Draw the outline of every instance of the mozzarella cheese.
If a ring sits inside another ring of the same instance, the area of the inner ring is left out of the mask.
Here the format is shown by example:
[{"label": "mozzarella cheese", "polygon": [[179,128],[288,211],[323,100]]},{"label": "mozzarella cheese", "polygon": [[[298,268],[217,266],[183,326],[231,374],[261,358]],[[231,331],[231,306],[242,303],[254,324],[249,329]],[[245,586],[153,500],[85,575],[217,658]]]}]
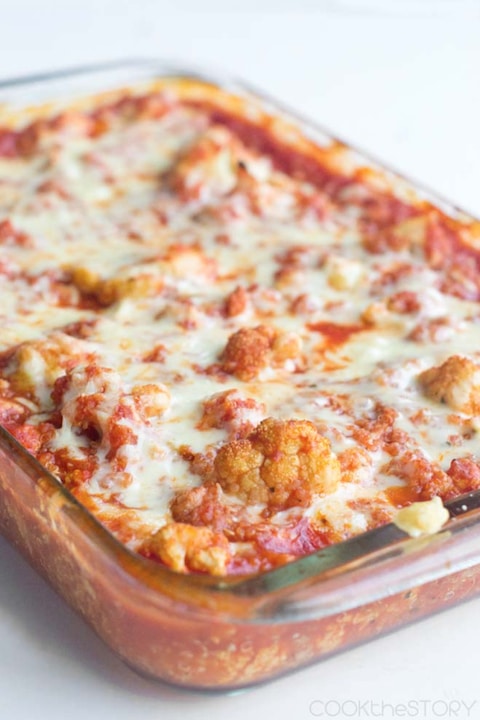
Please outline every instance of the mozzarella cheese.
[{"label": "mozzarella cheese", "polygon": [[[480,329],[477,292],[462,265],[454,278],[444,263],[428,250],[429,234],[446,224],[462,239],[468,230],[424,202],[403,203],[352,174],[337,184],[287,176],[275,160],[227,127],[214,126],[208,108],[174,101],[161,118],[139,117],[113,122],[99,134],[47,130],[33,153],[0,159],[0,350],[3,354],[0,418],[12,433],[27,425],[38,431],[39,443],[27,447],[96,512],[99,518],[129,546],[168,564],[175,555],[176,568],[219,574],[265,569],[392,519],[398,505],[439,494],[445,497],[476,487],[478,442],[477,401],[453,409],[442,392],[428,393],[421,374],[438,367],[438,382],[452,385],[451,394],[475,394],[480,364]],[[328,440],[328,451],[341,468],[341,480],[326,492],[311,489],[323,465],[312,465],[321,438]],[[222,485],[218,454],[226,445],[235,465],[247,447],[249,455],[239,476],[240,493]],[[245,483],[267,483],[276,500],[244,502]],[[471,364],[477,373],[445,377],[445,362],[454,355]],[[267,417],[280,421],[276,455],[262,434]],[[278,485],[288,459],[287,486]],[[477,253],[465,242],[469,259],[477,263]],[[279,468],[270,488],[267,469]]]}]

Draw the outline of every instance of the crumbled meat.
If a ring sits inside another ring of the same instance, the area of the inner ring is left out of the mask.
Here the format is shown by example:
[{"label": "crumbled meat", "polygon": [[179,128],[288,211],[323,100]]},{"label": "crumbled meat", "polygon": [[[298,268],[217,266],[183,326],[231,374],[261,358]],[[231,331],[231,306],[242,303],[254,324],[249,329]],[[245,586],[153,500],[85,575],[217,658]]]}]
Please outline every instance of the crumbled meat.
[{"label": "crumbled meat", "polygon": [[459,458],[451,461],[447,474],[452,480],[457,494],[463,494],[475,490],[480,489],[480,465],[471,458]]},{"label": "crumbled meat", "polygon": [[205,483],[214,482],[214,466],[215,452],[211,448],[207,448],[206,452],[195,452],[187,445],[181,445],[178,449],[178,453],[183,460],[188,463],[190,472],[195,475],[199,475]]},{"label": "crumbled meat", "polygon": [[423,319],[414,327],[406,338],[415,342],[423,343],[427,343],[431,342],[436,343],[448,341],[452,338],[455,332],[455,324],[450,318],[444,317],[439,317],[430,319]]},{"label": "crumbled meat", "polygon": [[371,476],[373,467],[372,459],[368,452],[363,447],[353,446],[342,451],[338,456],[342,474],[342,480],[349,482],[362,482]]},{"label": "crumbled meat", "polygon": [[170,509],[174,520],[181,523],[185,523],[196,526],[207,526],[216,531],[222,531],[232,523],[232,510],[222,501],[223,491],[217,483],[207,486],[203,485],[198,487],[186,489],[177,493],[170,504]]},{"label": "crumbled meat", "polygon": [[364,517],[366,522],[366,530],[374,529],[391,521],[394,510],[388,502],[380,497],[367,497],[363,498],[358,498],[347,502],[348,507],[353,511],[361,513]]},{"label": "crumbled meat", "polygon": [[0,245],[8,245],[24,247],[34,247],[35,241],[27,234],[15,228],[9,219],[0,220]]},{"label": "crumbled meat", "polygon": [[429,460],[418,450],[408,450],[393,458],[382,470],[385,474],[395,476],[406,482],[408,486],[419,499],[428,500],[437,495],[444,499],[451,497],[453,485],[451,478],[444,472],[438,464]]},{"label": "crumbled meat", "polygon": [[401,314],[418,313],[422,307],[418,293],[411,291],[401,291],[389,297],[387,301],[387,307],[390,311]]},{"label": "crumbled meat", "polygon": [[244,287],[238,286],[228,295],[225,301],[224,306],[225,315],[228,317],[235,317],[241,314],[246,310],[248,303],[248,295]]},{"label": "crumbled meat", "polygon": [[363,417],[358,419],[355,425],[350,428],[352,436],[361,445],[370,451],[375,451],[383,448],[391,454],[396,454],[398,448],[404,444],[406,437],[404,432],[400,429],[395,427],[395,421],[397,417],[397,413],[394,408],[377,403],[374,409],[372,416]]},{"label": "crumbled meat", "polygon": [[375,254],[390,251],[400,251],[410,247],[417,239],[418,235],[423,232],[424,222],[416,218],[418,214],[418,209],[389,194],[365,192],[365,187],[362,187],[362,191],[365,195],[361,202],[361,213],[359,225],[364,237],[364,245],[367,251]]}]

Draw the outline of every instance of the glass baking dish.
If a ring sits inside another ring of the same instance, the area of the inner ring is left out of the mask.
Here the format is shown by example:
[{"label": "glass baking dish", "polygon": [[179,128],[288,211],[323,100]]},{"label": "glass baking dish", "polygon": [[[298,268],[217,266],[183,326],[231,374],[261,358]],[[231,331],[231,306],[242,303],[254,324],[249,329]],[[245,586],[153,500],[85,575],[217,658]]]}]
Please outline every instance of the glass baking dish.
[{"label": "glass baking dish", "polygon": [[[134,553],[119,542],[75,498],[2,428],[0,428],[0,530],[12,543],[127,664],[144,675],[189,688],[225,690],[256,684],[297,668],[474,596],[480,589],[480,490],[447,503],[451,519],[439,534],[413,540],[390,523],[271,571],[245,578],[218,578],[176,573]],[[67,102],[76,97],[167,77],[180,77],[213,84],[292,124],[320,146],[334,141],[333,136],[269,98],[230,78],[208,76],[155,61],[129,61],[0,82],[0,103],[22,107],[28,104]],[[402,192],[413,192],[429,200],[454,217],[466,217],[462,212],[429,191],[422,190],[350,148],[351,161],[380,170],[382,177]]]}]

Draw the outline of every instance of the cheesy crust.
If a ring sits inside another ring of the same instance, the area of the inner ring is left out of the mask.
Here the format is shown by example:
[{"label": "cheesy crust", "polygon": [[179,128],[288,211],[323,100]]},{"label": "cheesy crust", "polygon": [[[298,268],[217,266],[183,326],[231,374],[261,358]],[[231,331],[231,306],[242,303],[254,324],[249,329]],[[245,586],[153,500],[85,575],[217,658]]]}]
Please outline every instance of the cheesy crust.
[{"label": "cheesy crust", "polygon": [[280,120],[219,89],[178,80],[82,101],[62,109],[50,108],[4,116],[0,136],[0,422],[128,547],[181,573],[247,574],[269,569],[392,520],[399,508],[438,497],[443,500],[480,487],[478,416],[480,405],[480,260],[478,223],[448,216],[395,179],[362,163],[335,141],[320,148]]}]

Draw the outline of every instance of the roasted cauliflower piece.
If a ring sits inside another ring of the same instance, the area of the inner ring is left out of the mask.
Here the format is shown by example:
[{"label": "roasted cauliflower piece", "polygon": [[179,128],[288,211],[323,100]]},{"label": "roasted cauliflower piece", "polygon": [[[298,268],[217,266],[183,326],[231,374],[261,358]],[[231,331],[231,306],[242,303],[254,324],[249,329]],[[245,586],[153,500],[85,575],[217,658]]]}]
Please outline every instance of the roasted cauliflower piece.
[{"label": "roasted cauliflower piece", "polygon": [[267,366],[268,358],[275,334],[272,328],[263,325],[253,328],[242,328],[230,336],[221,357],[222,369],[226,372],[235,376],[240,380],[247,381],[254,379],[262,369]]},{"label": "roasted cauliflower piece", "polygon": [[159,266],[152,262],[137,265],[134,269],[120,270],[115,276],[104,278],[97,273],[85,267],[67,268],[71,272],[73,285],[77,288],[81,295],[93,298],[103,307],[107,307],[127,297],[150,297],[160,292],[164,285],[164,279]]},{"label": "roasted cauliflower piece", "polygon": [[205,527],[197,527],[186,523],[171,522],[159,529],[147,543],[141,551],[149,556],[158,558],[169,567],[178,572],[186,572],[190,570],[209,573],[213,575],[225,575],[230,554],[228,541],[223,533],[213,531]]},{"label": "roasted cauliflower piece", "polygon": [[248,294],[244,287],[238,286],[225,298],[224,307],[224,312],[227,318],[235,317],[242,314],[247,309],[249,302]]},{"label": "roasted cauliflower piece", "polygon": [[288,370],[295,370],[302,364],[301,357],[301,342],[300,337],[293,333],[282,333],[271,327],[264,325],[260,325],[254,328],[242,328],[230,336],[226,346],[220,358],[222,370],[227,373],[231,374],[243,381],[253,380],[265,367],[282,367]]},{"label": "roasted cauliflower piece", "polygon": [[218,450],[214,463],[215,478],[225,492],[229,493],[250,504],[264,503],[272,510],[277,511],[296,506],[309,506],[315,494],[326,494],[335,491],[340,478],[340,465],[336,456],[331,450],[329,441],[319,433],[314,424],[306,420],[280,420],[268,418],[258,425],[246,439],[229,442]]},{"label": "roasted cauliflower piece", "polygon": [[236,142],[227,129],[220,126],[212,126],[191,146],[181,156],[169,175],[169,182],[171,189],[179,195],[184,202],[193,200],[206,202],[226,194],[233,190],[237,182]]},{"label": "roasted cauliflower piece", "polygon": [[180,491],[175,495],[170,504],[170,508],[173,519],[178,523],[183,523],[200,527],[208,526],[215,531],[220,532],[231,526],[234,515],[234,510],[223,502],[223,492],[220,486],[216,483],[209,485],[202,485],[198,487],[188,488]]},{"label": "roasted cauliflower piece", "polygon": [[414,503],[407,507],[400,509],[393,518],[393,522],[402,530],[407,533],[412,537],[418,537],[424,535],[429,535],[437,533],[449,519],[449,511],[444,507],[440,497],[436,496],[430,500]]},{"label": "roasted cauliflower piece", "polygon": [[223,429],[228,432],[230,439],[236,439],[247,436],[267,414],[265,405],[252,398],[243,396],[237,389],[231,389],[214,394],[203,401],[203,415],[196,427],[201,430],[218,429]]},{"label": "roasted cauliflower piece", "polygon": [[159,271],[163,274],[184,279],[196,279],[200,282],[208,281],[212,281],[216,278],[218,270],[217,262],[213,257],[208,257],[202,249],[198,246],[181,243],[174,243],[168,247],[162,258],[162,263],[159,267]]},{"label": "roasted cauliflower piece", "polygon": [[170,405],[170,393],[167,387],[163,384],[147,383],[147,384],[134,386],[131,391],[131,396],[133,400],[134,406],[140,417],[145,421],[163,415]]},{"label": "roasted cauliflower piece", "polygon": [[452,355],[443,364],[428,369],[420,374],[418,378],[426,396],[436,401],[447,404],[454,410],[470,414],[480,414],[480,366],[468,358],[457,355]]},{"label": "roasted cauliflower piece", "polygon": [[57,379],[76,364],[86,361],[94,360],[94,346],[87,342],[70,336],[60,331],[54,331],[45,337],[24,342],[17,346],[8,364],[5,372],[15,391],[24,394],[29,394],[39,405],[44,411],[50,409],[51,403],[50,393]]},{"label": "roasted cauliflower piece", "polygon": [[327,281],[330,287],[340,291],[350,290],[360,286],[365,277],[365,267],[361,262],[340,256],[330,255],[325,262],[325,268],[327,276]]}]

